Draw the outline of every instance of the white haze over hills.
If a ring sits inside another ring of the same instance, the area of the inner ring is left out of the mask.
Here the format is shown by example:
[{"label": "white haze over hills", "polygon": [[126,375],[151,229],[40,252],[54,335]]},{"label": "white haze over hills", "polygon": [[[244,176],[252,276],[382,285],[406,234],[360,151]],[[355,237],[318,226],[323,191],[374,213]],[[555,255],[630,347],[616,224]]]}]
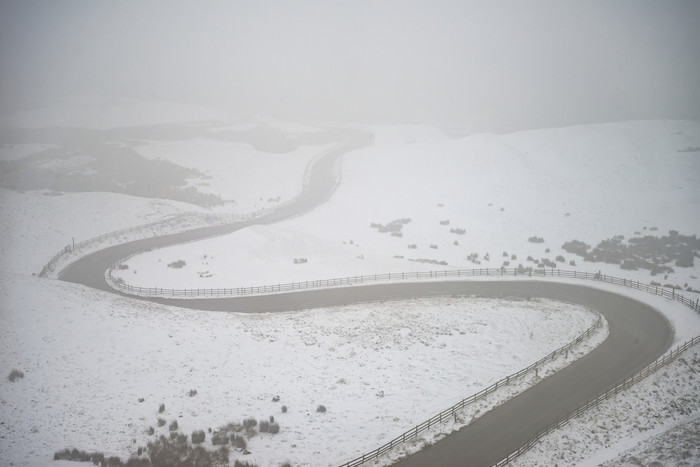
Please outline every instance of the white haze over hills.
[{"label": "white haze over hills", "polygon": [[[54,452],[71,447],[127,458],[168,428],[156,426],[160,403],[167,423],[177,420],[183,433],[273,415],[282,427],[278,435],[261,434],[248,439],[249,456],[232,449],[231,459],[269,465],[332,466],[351,459],[565,344],[595,319],[583,308],[546,300],[522,301],[449,297],[273,314],[249,315],[181,310],[36,276],[44,264],[66,244],[113,231],[189,214],[247,214],[287,202],[301,191],[308,163],[339,144],[329,127],[350,125],[374,134],[373,144],[344,156],[340,185],[329,201],[305,215],[276,224],[255,226],[226,236],[135,255],[113,274],[132,285],[182,288],[250,286],[363,274],[439,269],[532,266],[545,258],[560,267],[700,290],[700,261],[652,277],[647,269],[623,270],[617,265],[587,262],[561,248],[575,238],[592,246],[616,236],[700,235],[700,1],[596,0],[580,2],[480,0],[228,1],[153,0],[148,2],[0,0],[0,351],[0,465],[73,466],[77,464],[52,460]],[[698,464],[699,359],[697,346],[661,372],[546,438],[518,462],[522,465]],[[649,303],[666,315],[676,330],[674,344],[700,333],[700,318],[679,303],[629,289],[589,282]],[[437,439],[537,380],[533,377],[379,461],[384,465]],[[196,225],[184,222],[111,238],[93,248]],[[606,337],[605,327],[575,352],[542,371],[546,374],[584,354]],[[370,226],[408,218],[397,237]],[[13,383],[6,377],[14,368],[25,375]]]},{"label": "white haze over hills", "polygon": [[[260,435],[249,440],[250,456],[232,452],[231,458],[267,465],[337,465],[377,445],[496,380],[531,363],[587,328],[593,318],[579,308],[543,301],[534,303],[439,299],[256,316],[186,311],[131,300],[33,276],[73,235],[76,240],[190,211],[210,212],[191,204],[106,193],[17,192],[3,189],[0,214],[3,228],[1,359],[7,369],[22,369],[24,378],[14,383],[1,380],[0,458],[14,465],[59,465],[50,459],[55,451],[72,446],[127,458],[150,439],[146,428],[156,424],[158,403],[166,403],[165,420],[177,419],[184,434],[252,416],[261,419],[273,414],[283,429],[278,436]],[[128,261],[123,280],[136,284],[166,286],[255,285],[365,273],[474,266],[465,257],[474,251],[493,258],[480,266],[500,267],[505,249],[526,265],[526,255],[555,258],[563,241],[576,238],[592,243],[617,234],[664,234],[672,228],[688,234],[698,233],[698,152],[683,150],[700,145],[700,126],[696,120],[625,122],[521,132],[506,135],[480,134],[455,138],[440,129],[423,125],[365,126],[374,133],[376,144],[345,156],[340,187],[328,202],[305,216],[270,226],[257,226],[228,236],[138,255]],[[649,441],[648,459],[673,450],[672,437],[692,435],[697,386],[682,363],[671,368],[675,390],[668,400],[652,397],[662,379],[645,384],[634,397],[640,411],[621,416],[613,404],[605,405],[603,417],[616,416],[620,422],[603,430],[614,443],[588,440],[586,450],[573,442],[563,459],[601,462],[626,453],[634,440]],[[225,169],[231,162],[270,168],[269,157],[283,157],[216,140],[152,141],[137,147],[149,156],[195,167],[202,153],[219,155],[203,159],[211,171],[229,176],[232,183],[251,186],[263,196],[273,196],[281,189],[276,177],[247,178]],[[652,303],[667,315],[677,329],[676,342],[700,333],[700,320],[682,305],[630,290],[599,285]],[[100,120],[114,126],[130,120],[119,105],[116,111],[89,116],[88,110],[73,113],[75,120],[63,119],[68,128]],[[299,136],[315,127],[275,122],[195,122],[197,126],[252,128],[262,123]],[[647,271],[621,271],[618,266],[576,261],[576,269],[603,272],[647,282],[653,279]],[[289,196],[298,189],[313,148],[290,157]],[[1,160],[19,160],[45,149],[40,143],[0,146]],[[385,223],[410,216],[398,239],[369,226],[371,222]],[[678,268],[667,280],[697,286],[698,262],[693,268]],[[549,440],[521,462],[543,463],[561,443]],[[452,424],[407,447],[409,451],[447,434]],[[132,104],[133,111],[143,115],[162,104]],[[410,262],[412,257],[448,261],[448,266]],[[260,201],[252,199],[235,207],[252,212]],[[271,398],[279,394],[290,412],[283,414]],[[639,426],[653,426],[657,437],[639,435]],[[667,412],[671,400],[690,413]],[[167,268],[168,261],[186,260],[183,269]],[[545,237],[543,245],[526,241],[531,234]],[[652,414],[663,411],[665,418],[642,422]],[[319,403],[329,408],[323,417],[314,411]],[[413,377],[430,373],[446,380]],[[308,258],[307,264],[293,264],[296,257]],[[465,228],[465,234],[449,233],[451,228]],[[385,459],[385,463],[404,452],[403,448]],[[469,370],[455,373],[455,364]]]},{"label": "white haze over hills", "polygon": [[[480,134],[452,140],[435,128],[410,126],[372,127],[377,144],[344,157],[342,182],[332,199],[308,215],[272,225],[261,225],[218,238],[152,251],[128,259],[129,270],[115,271],[115,275],[130,284],[143,287],[184,288],[232,288],[389,272],[502,266],[508,260],[509,267],[534,266],[528,259],[565,257],[556,267],[617,275],[645,282],[658,281],[700,289],[697,270],[677,267],[667,277],[650,275],[648,270],[623,271],[616,265],[586,262],[561,248],[564,243],[576,239],[593,246],[614,236],[667,235],[672,229],[691,236],[700,230],[697,214],[700,210],[700,151],[683,152],[688,147],[700,147],[700,124],[696,121],[640,121],[521,132],[507,135]],[[386,224],[401,218],[410,219],[397,238],[370,227],[372,223]],[[188,265],[178,270],[167,265],[180,259]],[[200,157],[194,141],[189,149],[192,158]],[[479,253],[479,265],[467,258],[473,252]],[[528,242],[532,236],[542,237],[543,243]],[[303,264],[293,263],[298,257],[309,260]]]}]

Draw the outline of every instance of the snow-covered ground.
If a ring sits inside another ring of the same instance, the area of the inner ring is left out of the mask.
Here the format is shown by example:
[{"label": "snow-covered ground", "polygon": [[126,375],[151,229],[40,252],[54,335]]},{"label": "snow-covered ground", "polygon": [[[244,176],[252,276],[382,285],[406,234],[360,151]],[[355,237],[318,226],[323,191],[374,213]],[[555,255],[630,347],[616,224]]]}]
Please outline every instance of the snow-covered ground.
[{"label": "snow-covered ground", "polygon": [[616,466],[694,466],[700,462],[698,435],[700,427],[700,347],[696,345],[688,350],[668,366],[624,392],[596,407],[540,441],[532,450],[515,460],[511,465],[524,467],[545,465]]},{"label": "snow-covered ground", "polygon": [[[69,447],[100,451],[125,458],[150,439],[145,430],[156,425],[158,404],[166,403],[165,420],[177,420],[183,433],[220,426],[249,417],[264,419],[273,414],[282,427],[278,436],[260,435],[249,440],[246,459],[264,465],[277,465],[289,458],[295,465],[333,465],[389,439],[455,402],[526,366],[568,342],[592,324],[596,317],[580,307],[542,300],[524,301],[443,298],[262,315],[251,315],[183,310],[138,302],[60,282],[4,272],[2,280],[3,308],[0,340],[4,367],[24,371],[24,378],[14,383],[2,379],[0,458],[15,465],[50,465],[53,452]],[[320,403],[329,409],[324,415],[314,412]],[[195,397],[187,396],[190,389],[198,390]],[[270,401],[277,394],[281,402]],[[165,426],[156,433],[168,433]],[[290,409],[282,414],[282,404]]]},{"label": "snow-covered ground", "polygon": [[[279,435],[258,435],[249,441],[250,461],[272,466],[289,459],[293,465],[333,465],[370,449],[494,381],[525,366],[576,336],[594,318],[578,307],[540,300],[529,302],[474,299],[435,299],[257,316],[187,311],[145,303],[32,276],[65,244],[187,211],[206,211],[188,204],[105,193],[66,194],[1,190],[0,221],[4,242],[0,243],[0,359],[7,374],[15,367],[26,375],[16,382],[0,381],[0,461],[10,465],[53,465],[52,452],[71,446],[126,457],[149,439],[144,430],[156,424],[158,403],[166,403],[165,420],[177,419],[184,434],[252,416],[261,420],[273,414],[282,427]],[[345,156],[342,184],[329,202],[307,215],[273,226],[259,226],[224,237],[132,257],[125,281],[132,284],[165,287],[205,287],[255,285],[391,271],[476,267],[466,256],[478,251],[482,267],[529,265],[526,256],[554,258],[560,253],[583,269],[650,282],[648,271],[621,271],[617,266],[588,263],[561,250],[561,243],[575,238],[593,245],[614,235],[665,234],[673,228],[684,234],[699,233],[699,152],[681,150],[700,146],[700,123],[687,121],[620,123],[452,139],[437,129],[417,125],[373,127],[376,145]],[[231,182],[255,191],[249,202],[292,193],[312,152],[299,151],[283,191],[279,177],[261,175],[277,158],[243,154],[249,171],[224,171],[235,163],[223,157],[205,157],[208,171],[231,174]],[[224,156],[234,146],[200,139],[180,142],[153,141],[138,147],[143,155],[191,165],[200,152]],[[676,341],[700,333],[699,319],[680,304],[620,287],[590,283],[645,300],[669,315],[677,331]],[[91,108],[105,110],[101,120],[83,109],[62,115],[63,126],[110,128],[133,122],[123,103]],[[156,111],[142,124],[222,120],[217,112]],[[60,126],[54,111],[43,111],[10,121],[31,127]],[[700,288],[696,268],[677,268],[665,281]],[[1,160],[13,160],[43,149],[27,144],[0,147]],[[386,224],[398,218],[410,218],[399,238],[370,227],[371,222]],[[668,401],[645,395],[647,416],[662,412]],[[688,391],[698,393],[693,371],[679,367]],[[414,443],[412,449],[451,430],[449,425]],[[587,459],[596,454],[573,446],[571,459]],[[313,131],[308,127],[279,124],[287,132]],[[629,446],[615,444],[605,457],[610,459]],[[208,189],[224,195],[229,186],[212,183]],[[634,439],[635,427],[631,424],[618,438]],[[186,261],[185,269],[166,268],[179,258]],[[673,378],[657,381],[667,393]],[[446,261],[447,267],[409,260]],[[544,237],[544,244],[527,242],[533,235]],[[584,426],[590,431],[599,421],[592,417]],[[543,450],[540,459],[552,459],[552,450]],[[329,408],[325,414],[315,413],[319,403]],[[690,419],[681,426],[696,427]]]},{"label": "snow-covered ground", "polygon": [[[683,148],[700,146],[700,121],[640,121],[523,132],[510,135],[477,135],[454,140],[440,139],[437,130],[395,127],[374,127],[377,145],[351,153],[344,158],[342,183],[331,200],[307,215],[274,225],[258,226],[218,238],[148,252],[131,258],[121,277],[129,284],[145,287],[184,288],[216,288],[261,285],[388,272],[501,266],[507,260],[511,267],[534,265],[526,257],[555,259],[561,254],[558,268],[597,271],[648,283],[652,280],[700,289],[700,272],[695,268],[676,267],[667,277],[650,275],[649,270],[623,271],[616,265],[588,262],[561,249],[563,243],[576,239],[593,246],[615,235],[667,235],[671,229],[690,235],[700,232],[700,156],[700,152],[682,152]],[[403,217],[411,220],[401,228],[401,238],[370,227],[372,223],[386,224]],[[186,266],[177,270],[166,265],[178,260],[185,260]],[[479,266],[467,258],[472,252],[479,253]],[[544,243],[529,243],[531,236],[543,237]],[[448,265],[420,263],[420,259]],[[293,262],[303,257],[307,263]]]},{"label": "snow-covered ground", "polygon": [[235,211],[255,210],[270,206],[270,204],[290,200],[302,190],[305,169],[312,160],[320,154],[334,147],[334,144],[324,145],[304,145],[293,151],[279,154],[258,151],[246,144],[204,139],[170,142],[160,142],[137,146],[135,151],[149,159],[163,159],[184,167],[195,168],[211,178],[191,182],[201,192],[219,195],[224,200],[235,200]]}]

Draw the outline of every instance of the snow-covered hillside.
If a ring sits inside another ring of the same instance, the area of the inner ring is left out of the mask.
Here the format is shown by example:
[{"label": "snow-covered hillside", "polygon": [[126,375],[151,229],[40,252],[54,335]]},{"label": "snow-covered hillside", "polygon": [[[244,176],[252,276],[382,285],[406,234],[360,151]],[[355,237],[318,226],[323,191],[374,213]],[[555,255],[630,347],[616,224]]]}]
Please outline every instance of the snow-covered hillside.
[{"label": "snow-covered hillside", "polygon": [[[250,286],[385,272],[482,267],[535,266],[531,259],[547,258],[561,268],[597,271],[647,282],[654,281],[700,289],[699,269],[670,266],[675,272],[651,277],[649,270],[623,271],[616,265],[589,262],[562,249],[563,243],[577,239],[593,246],[616,235],[630,237],[667,235],[671,229],[692,236],[700,231],[700,152],[684,150],[700,146],[700,122],[642,121],[531,131],[507,135],[476,135],[455,140],[437,138],[435,130],[391,127],[375,127],[378,145],[346,155],[344,162],[342,183],[332,199],[308,215],[275,225],[258,226],[218,238],[149,252],[128,260],[129,270],[117,272],[128,283],[144,287],[195,288]],[[395,233],[381,233],[370,224],[387,225],[398,219],[411,219]],[[177,270],[166,265],[182,259],[187,265]],[[541,237],[542,243],[529,242],[530,237]],[[471,253],[478,253],[477,261],[470,260]],[[307,263],[294,262],[304,257]]]},{"label": "snow-covered hillside", "polygon": [[[282,428],[278,435],[259,434],[249,440],[247,460],[263,465],[334,465],[366,451],[507,374],[517,371],[575,337],[595,319],[582,308],[544,300],[524,301],[442,298],[267,315],[247,315],[187,311],[138,301],[33,276],[64,244],[185,212],[212,212],[191,204],[108,193],[63,193],[49,190],[21,192],[0,190],[0,341],[1,371],[21,370],[25,377],[0,383],[0,462],[11,465],[55,465],[53,452],[71,446],[126,458],[149,440],[148,427],[167,435],[167,426],[157,427],[157,417],[178,421],[183,433],[273,415]],[[375,146],[345,156],[341,185],[329,202],[308,214],[279,224],[253,227],[225,237],[144,253],[128,260],[123,279],[135,285],[190,288],[265,284],[381,272],[482,267],[533,265],[526,257],[555,259],[562,268],[597,270],[646,282],[655,280],[700,288],[698,268],[678,268],[665,279],[603,263],[589,263],[560,249],[565,241],[577,239],[592,245],[615,235],[665,235],[672,229],[688,235],[699,233],[700,122],[686,121],[620,123],[523,132],[509,135],[476,135],[454,139],[435,128],[414,125],[374,126]],[[216,178],[203,190],[226,197],[237,192],[239,210],[271,206],[299,191],[306,164],[331,144],[308,145],[287,153],[273,154],[214,138],[130,142],[141,155],[207,171]],[[115,128],[125,124],[196,123],[214,133],[220,129],[246,130],[261,125],[226,121],[219,113],[155,106],[136,121],[129,103],[99,106],[88,103],[60,115],[46,110],[12,120],[16,127],[44,128],[49,126]],[[667,315],[678,331],[676,341],[699,333],[700,320],[680,304],[619,287],[595,284],[651,303]],[[48,149],[38,141],[0,146],[0,161],[16,161]],[[267,127],[304,138],[318,130],[313,127],[266,121]],[[401,218],[400,236],[378,230]],[[650,414],[667,401],[646,396]],[[680,366],[679,373],[692,393],[697,384]],[[451,425],[425,435],[430,441],[446,434]],[[177,270],[166,265],[182,258],[186,266]],[[545,443],[539,460],[552,454]],[[325,414],[315,412],[319,403],[328,407]],[[543,237],[543,243],[528,242],[530,236]]]}]

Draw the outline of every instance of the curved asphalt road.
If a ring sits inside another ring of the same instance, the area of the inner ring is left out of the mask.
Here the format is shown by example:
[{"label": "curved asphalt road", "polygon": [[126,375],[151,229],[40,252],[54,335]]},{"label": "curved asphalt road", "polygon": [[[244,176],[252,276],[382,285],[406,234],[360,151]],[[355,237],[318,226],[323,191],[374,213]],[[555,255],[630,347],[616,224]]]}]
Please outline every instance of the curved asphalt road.
[{"label": "curved asphalt road", "polygon": [[[575,302],[587,302],[603,314],[608,321],[610,332],[608,339],[591,353],[504,404],[487,413],[470,425],[397,464],[402,467],[417,466],[489,466],[505,457],[548,425],[555,423],[573,409],[654,361],[670,347],[674,333],[666,319],[648,305],[616,294],[585,286],[543,281],[517,281],[469,282],[460,281],[380,284],[357,287],[322,289],[264,296],[197,299],[142,299],[185,308],[245,312],[273,312],[394,299],[407,299],[439,295],[464,296],[468,295],[566,298]],[[137,252],[232,232],[256,223],[270,223],[304,213],[329,198],[337,184],[328,173],[344,152],[364,146],[370,139],[360,131],[342,130],[349,139],[347,143],[314,164],[309,186],[295,201],[264,218],[225,226],[204,228],[182,233],[121,244],[91,254],[74,262],[61,272],[60,279],[107,291],[114,292],[104,281],[104,272],[111,264]],[[333,453],[328,453],[328,460],[333,460]],[[377,446],[365,446],[369,450]]]}]

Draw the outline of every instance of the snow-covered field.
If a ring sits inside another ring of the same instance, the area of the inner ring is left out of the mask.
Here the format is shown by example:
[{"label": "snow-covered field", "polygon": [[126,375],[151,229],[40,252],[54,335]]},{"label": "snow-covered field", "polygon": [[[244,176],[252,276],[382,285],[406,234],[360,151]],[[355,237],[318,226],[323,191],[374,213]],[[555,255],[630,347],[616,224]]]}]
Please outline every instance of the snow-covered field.
[{"label": "snow-covered field", "polygon": [[[118,272],[127,283],[141,287],[194,288],[240,287],[387,272],[500,266],[507,260],[511,267],[534,265],[527,258],[556,260],[556,256],[563,256],[557,267],[603,273],[646,282],[655,281],[700,289],[699,269],[676,267],[667,277],[650,275],[649,270],[623,271],[616,265],[588,262],[561,249],[564,242],[576,239],[593,246],[613,236],[666,235],[671,229],[690,236],[700,231],[700,169],[700,152],[679,152],[688,147],[700,146],[700,122],[684,121],[652,122],[642,121],[523,132],[510,135],[476,135],[455,140],[439,139],[437,130],[417,130],[415,126],[374,128],[377,144],[344,157],[342,183],[331,200],[309,214],[282,223],[253,227],[227,236],[144,253],[128,260],[129,270]],[[408,218],[399,238],[370,227],[371,223],[387,224],[400,218]],[[177,270],[166,265],[182,259],[187,265]],[[473,252],[480,254],[478,266],[467,258]],[[533,235],[544,239],[544,243],[528,242]],[[443,264],[415,262],[423,259]],[[303,257],[307,263],[293,262]]]},{"label": "snow-covered field", "polygon": [[[189,204],[106,193],[1,192],[0,197],[0,275],[0,359],[7,374],[15,367],[26,375],[16,382],[0,380],[0,462],[10,465],[53,465],[53,452],[71,446],[126,457],[148,441],[147,428],[156,424],[160,402],[167,406],[163,416],[168,422],[177,419],[184,434],[251,417],[262,419],[274,414],[282,429],[278,435],[259,435],[249,440],[247,460],[263,465],[334,465],[367,451],[494,381],[525,366],[574,338],[595,319],[579,307],[539,300],[527,302],[444,298],[256,316],[180,310],[124,298],[33,276],[64,244],[188,211],[206,212]],[[384,272],[480,267],[466,258],[476,251],[483,267],[530,265],[526,258],[566,256],[560,267],[596,271],[646,282],[655,279],[646,271],[621,271],[617,266],[585,262],[561,250],[562,243],[576,238],[593,245],[614,235],[665,234],[673,228],[684,234],[700,233],[700,152],[682,150],[700,146],[700,123],[689,121],[619,123],[451,139],[438,129],[415,125],[372,127],[376,145],[345,156],[342,183],[330,201],[309,214],[280,224],[253,227],[221,238],[145,253],[129,260],[124,280],[135,285],[167,287],[231,287]],[[141,154],[193,166],[201,152],[211,174],[231,174],[231,183],[253,193],[242,206],[250,208],[263,197],[293,196],[306,163],[316,154],[306,147],[284,166],[290,177],[262,176],[280,160],[276,155],[260,157],[225,142],[198,141],[153,141],[138,147]],[[639,413],[636,424],[621,422],[621,432],[593,415],[581,421],[579,432],[594,430],[616,440],[632,440],[657,414],[669,421],[674,415],[673,404],[652,391],[693,402],[681,407],[696,411],[698,388],[694,350],[668,368],[670,379],[658,374],[634,389],[648,404],[631,404]],[[678,332],[675,340],[700,334],[700,319],[678,303],[619,287],[597,284],[648,302],[668,314]],[[71,126],[115,127],[128,121],[135,107],[123,103],[88,107],[104,113],[99,120],[82,107],[60,117]],[[201,109],[198,118],[155,106],[146,124],[222,120],[227,116]],[[586,451],[576,444],[560,463],[612,458],[630,446],[610,441],[605,455],[597,458],[592,441]],[[5,121],[30,126],[58,126],[56,113],[47,109]],[[700,288],[697,260],[695,268],[678,268],[663,281]],[[0,160],[14,160],[43,149],[39,145],[0,146]],[[369,226],[409,217],[398,238]],[[564,443],[545,441],[534,463],[547,463]],[[222,180],[205,189],[226,197],[232,188]],[[679,427],[692,434],[698,423],[690,415]],[[620,408],[610,400],[602,417],[613,418]],[[677,446],[672,430],[657,442]],[[167,268],[168,263],[182,259],[187,263],[183,269]],[[310,131],[308,127],[285,126],[286,131]],[[534,235],[545,238],[544,244],[527,242]],[[451,426],[425,436],[432,441]],[[319,403],[329,408],[325,415],[315,412]],[[446,261],[445,266],[411,260]],[[672,395],[673,381],[685,381]],[[222,157],[231,149],[240,159]]]},{"label": "snow-covered field", "polygon": [[545,438],[530,451],[514,461],[511,465],[523,467],[546,465],[615,466],[696,466],[700,460],[700,451],[698,442],[700,401],[699,381],[700,365],[700,348],[694,346],[667,367],[626,391],[596,407]]}]

